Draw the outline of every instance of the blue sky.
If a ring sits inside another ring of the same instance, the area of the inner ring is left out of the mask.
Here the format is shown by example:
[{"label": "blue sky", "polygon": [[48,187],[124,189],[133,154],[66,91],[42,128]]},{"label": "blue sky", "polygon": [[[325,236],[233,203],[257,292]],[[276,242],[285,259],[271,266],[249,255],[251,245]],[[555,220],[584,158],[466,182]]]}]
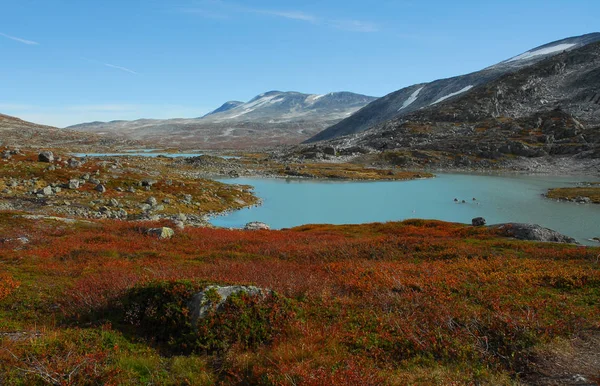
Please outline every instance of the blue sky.
[{"label": "blue sky", "polygon": [[600,30],[600,0],[443,1],[407,0],[369,2],[348,0],[297,1],[141,0],[0,0],[0,112],[36,122],[62,127],[84,121],[147,118],[198,117],[228,100],[247,100],[265,91],[274,90],[325,93],[333,91],[351,91],[380,97],[408,85],[475,71],[551,41]]}]

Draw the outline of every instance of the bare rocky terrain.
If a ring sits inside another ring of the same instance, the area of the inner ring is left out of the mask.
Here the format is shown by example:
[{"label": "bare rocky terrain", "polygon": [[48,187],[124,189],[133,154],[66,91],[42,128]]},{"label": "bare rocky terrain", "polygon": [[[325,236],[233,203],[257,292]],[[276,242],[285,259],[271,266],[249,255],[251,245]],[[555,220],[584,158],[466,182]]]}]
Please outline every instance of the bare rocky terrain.
[{"label": "bare rocky terrain", "polygon": [[435,106],[445,101],[468,93],[479,86],[487,84],[507,74],[513,73],[563,52],[575,50],[600,40],[600,33],[591,33],[586,35],[567,38],[540,46],[514,57],[476,72],[431,82],[412,85],[391,93],[372,102],[351,116],[330,127],[311,138],[306,142],[315,142],[361,132],[373,128],[386,121],[409,115],[414,112]]},{"label": "bare rocky terrain", "polygon": [[103,149],[111,149],[132,146],[139,146],[138,142],[114,136],[101,136],[96,134],[79,132],[74,130],[64,129],[32,123],[11,116],[0,114],[0,146],[19,148],[25,147],[36,148],[68,148],[74,151],[78,150],[85,151],[92,149],[99,152]]},{"label": "bare rocky terrain", "polygon": [[600,168],[600,43],[591,43],[582,47],[564,52],[505,75],[446,100],[387,121],[359,133],[293,148],[286,155],[292,158],[353,158],[356,162],[397,165],[405,167],[459,169],[489,169],[518,170],[531,172],[599,174]]}]

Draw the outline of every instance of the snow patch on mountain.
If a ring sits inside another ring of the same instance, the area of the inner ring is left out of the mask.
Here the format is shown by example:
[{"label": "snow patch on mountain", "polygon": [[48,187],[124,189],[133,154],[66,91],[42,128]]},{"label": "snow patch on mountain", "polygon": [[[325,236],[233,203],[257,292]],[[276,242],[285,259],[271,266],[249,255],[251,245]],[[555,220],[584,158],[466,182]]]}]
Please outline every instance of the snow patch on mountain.
[{"label": "snow patch on mountain", "polygon": [[305,100],[306,103],[313,104],[318,100],[325,96],[325,94],[320,95],[316,94],[312,94],[314,95],[309,95]]},{"label": "snow patch on mountain", "polygon": [[578,44],[574,44],[564,43],[553,46],[527,52],[510,59],[506,62],[510,62],[523,60],[527,60],[537,56],[544,55],[552,54],[553,53],[562,51],[567,50],[577,45]]},{"label": "snow patch on mountain", "polygon": [[468,91],[474,87],[473,85],[469,85],[460,90],[453,93],[447,95],[438,99],[429,105],[434,105],[443,101],[450,98]]},{"label": "snow patch on mountain", "polygon": [[421,87],[412,93],[403,104],[398,111],[400,111],[404,109],[416,101],[420,92],[422,91],[424,87]]}]

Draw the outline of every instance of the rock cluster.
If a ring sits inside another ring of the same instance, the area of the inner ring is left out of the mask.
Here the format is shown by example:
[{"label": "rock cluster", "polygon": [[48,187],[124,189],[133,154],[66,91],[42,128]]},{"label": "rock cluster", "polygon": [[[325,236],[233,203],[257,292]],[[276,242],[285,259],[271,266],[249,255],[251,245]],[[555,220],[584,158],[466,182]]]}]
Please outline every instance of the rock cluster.
[{"label": "rock cluster", "polygon": [[271,229],[270,226],[264,223],[260,222],[250,222],[245,225],[244,230],[269,230]]}]

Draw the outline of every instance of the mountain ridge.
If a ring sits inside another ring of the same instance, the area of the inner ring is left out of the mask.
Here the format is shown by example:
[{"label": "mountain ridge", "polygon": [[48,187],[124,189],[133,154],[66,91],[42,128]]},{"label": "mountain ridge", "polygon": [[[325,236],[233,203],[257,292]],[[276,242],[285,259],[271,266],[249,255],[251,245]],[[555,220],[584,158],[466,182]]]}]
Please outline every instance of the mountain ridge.
[{"label": "mountain ridge", "polygon": [[[387,120],[403,116],[415,111],[457,96],[478,86],[492,81],[504,75],[529,66],[565,51],[570,51],[600,40],[600,33],[596,32],[579,36],[571,37],[544,44],[481,70],[467,74],[411,85],[393,92],[369,104],[349,117],[335,124],[307,140],[305,143],[311,143],[365,131]],[[558,49],[551,51],[553,47]],[[537,52],[543,52],[537,56]],[[418,89],[418,95],[414,96]],[[411,101],[411,97],[416,98]]]},{"label": "mountain ridge", "polygon": [[329,154],[350,155],[358,162],[390,164],[405,167],[421,167],[481,169],[511,169],[554,173],[593,172],[600,173],[600,40],[575,49],[564,51],[478,86],[447,100],[380,123],[368,130],[298,147],[287,154],[304,158],[325,157]]},{"label": "mountain ridge", "polygon": [[229,101],[213,111],[200,118],[179,118],[162,120],[152,119],[142,119],[131,121],[94,122],[69,126],[68,129],[99,133],[117,133],[133,139],[159,143],[168,141],[170,145],[185,147],[222,148],[268,147],[284,144],[296,144],[348,116],[377,98],[349,92],[334,92],[322,95],[293,92],[270,91],[258,95],[247,102]]}]

